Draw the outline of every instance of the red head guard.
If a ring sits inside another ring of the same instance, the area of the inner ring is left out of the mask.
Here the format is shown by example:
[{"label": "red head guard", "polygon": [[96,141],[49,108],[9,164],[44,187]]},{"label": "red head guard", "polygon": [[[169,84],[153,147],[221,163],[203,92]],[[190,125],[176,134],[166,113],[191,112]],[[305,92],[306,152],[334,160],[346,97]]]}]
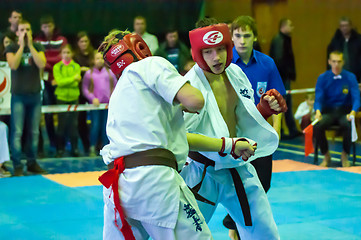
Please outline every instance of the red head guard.
[{"label": "red head guard", "polygon": [[130,64],[136,61],[143,59],[152,55],[147,45],[144,41],[139,35],[134,33],[131,33],[124,36],[124,37],[119,34],[114,37],[120,39],[119,42],[110,47],[107,51],[103,53],[103,57],[105,62],[114,74],[119,77],[124,69]]},{"label": "red head guard", "polygon": [[228,26],[225,24],[218,24],[195,29],[189,32],[189,35],[193,60],[205,71],[212,72],[211,70],[205,61],[202,55],[202,49],[217,47],[221,45],[225,45],[227,50],[227,59],[225,67],[226,69],[230,65],[232,58],[232,42]]}]

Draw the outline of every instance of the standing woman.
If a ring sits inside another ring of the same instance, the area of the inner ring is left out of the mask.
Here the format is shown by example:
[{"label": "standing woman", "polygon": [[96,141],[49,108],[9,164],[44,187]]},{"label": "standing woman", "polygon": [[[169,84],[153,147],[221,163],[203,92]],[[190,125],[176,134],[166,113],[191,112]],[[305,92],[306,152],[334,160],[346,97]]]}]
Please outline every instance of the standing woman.
[{"label": "standing woman", "polygon": [[[114,89],[117,82],[116,76],[104,65],[104,61],[103,56],[99,51],[94,54],[94,66],[87,71],[84,76],[82,82],[82,93],[87,99],[90,104],[97,106],[101,103],[109,103],[110,96]],[[98,152],[96,148],[99,141],[101,149],[105,145],[109,143],[106,133],[106,126],[108,110],[104,109],[105,110],[94,110],[89,112],[91,117],[90,140],[90,156],[96,156]]]},{"label": "standing woman", "polygon": [[[74,61],[80,65],[81,69],[81,76],[83,77],[86,71],[88,71],[92,65],[92,63],[94,56],[94,49],[90,41],[90,39],[87,33],[82,31],[77,34],[77,42],[74,57]],[[89,130],[87,124],[87,112],[81,111],[78,118],[78,126],[79,134],[83,144],[85,154],[88,155],[89,151],[90,144],[89,137]],[[80,90],[79,104],[84,104],[88,102]],[[79,87],[83,86],[80,82]]]}]

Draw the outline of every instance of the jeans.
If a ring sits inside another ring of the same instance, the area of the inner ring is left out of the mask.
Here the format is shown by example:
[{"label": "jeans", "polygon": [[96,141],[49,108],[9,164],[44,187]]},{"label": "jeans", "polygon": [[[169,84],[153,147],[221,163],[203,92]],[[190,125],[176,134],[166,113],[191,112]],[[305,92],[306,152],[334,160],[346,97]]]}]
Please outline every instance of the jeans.
[{"label": "jeans", "polygon": [[109,142],[106,133],[106,127],[108,110],[93,110],[95,111],[90,111],[91,120],[90,141],[90,146],[96,146],[96,145],[100,139],[101,142],[101,146],[103,146]]},{"label": "jeans", "polygon": [[21,138],[23,134],[24,126],[26,125],[26,147],[25,151],[27,160],[27,166],[31,165],[35,163],[37,155],[39,135],[39,129],[41,114],[41,97],[40,92],[36,94],[13,94],[11,98],[11,138],[10,145],[12,157],[11,158],[13,162],[14,168],[22,167],[21,161],[22,149],[21,142]]}]

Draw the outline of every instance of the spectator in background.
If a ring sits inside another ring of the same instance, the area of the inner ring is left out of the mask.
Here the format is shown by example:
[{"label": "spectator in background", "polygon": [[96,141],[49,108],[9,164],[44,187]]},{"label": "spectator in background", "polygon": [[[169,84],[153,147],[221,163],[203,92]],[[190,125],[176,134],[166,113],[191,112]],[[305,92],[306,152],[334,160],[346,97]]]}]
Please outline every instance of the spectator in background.
[{"label": "spectator in background", "polygon": [[91,43],[89,35],[84,31],[82,31],[77,33],[76,43],[76,47],[74,53],[74,61],[78,63],[81,67],[81,71],[83,77],[84,73],[89,70],[93,60],[94,56],[94,49]]},{"label": "spectator in background", "polygon": [[[41,33],[33,40],[39,43],[45,48],[45,54],[47,62],[43,74],[44,85],[43,100],[43,105],[52,105],[56,104],[56,99],[54,94],[55,88],[53,81],[54,80],[53,73],[53,66],[61,60],[61,56],[60,53],[61,47],[67,44],[67,39],[63,36],[60,35],[56,29],[53,17],[48,15],[41,17],[40,22]],[[56,134],[55,132],[53,114],[48,112],[45,116],[46,129],[48,134],[49,139],[51,148],[56,149]]]},{"label": "spectator in background", "polygon": [[187,61],[191,59],[190,50],[183,42],[179,40],[179,38],[178,31],[174,29],[171,29],[166,32],[165,38],[166,38],[165,42],[161,43],[159,47],[155,52],[154,55],[163,57],[173,64],[178,71],[178,72],[182,72],[184,69],[185,64],[186,66]]},{"label": "spectator in background", "polygon": [[[94,66],[89,70],[85,74],[83,78],[82,87],[83,94],[87,99],[90,104],[97,106],[101,103],[109,103],[110,96],[114,89],[117,81],[116,77],[109,69],[104,66],[104,60],[102,54],[97,51],[94,55]],[[90,111],[91,120],[90,139],[90,156],[96,156],[99,149],[96,149],[96,146],[99,140],[100,142],[100,148],[109,143],[106,133],[106,126],[108,110],[107,109],[103,110],[96,110]]]},{"label": "spectator in background", "polygon": [[[246,75],[250,82],[254,91],[254,102],[256,106],[259,103],[262,95],[271,89],[275,89],[282,95],[286,94],[281,78],[274,61],[268,56],[260,52],[253,49],[254,43],[257,40],[258,32],[257,26],[255,20],[249,16],[240,16],[233,21],[231,30],[232,34],[232,38],[234,45],[232,62],[239,66]],[[253,160],[251,163],[255,168],[266,193],[269,190],[272,171],[272,155]],[[273,127],[280,136],[280,134],[282,113],[276,115],[272,115],[273,121]]]},{"label": "spectator in background", "polygon": [[10,159],[8,143],[8,129],[6,124],[0,121],[0,178],[9,177],[11,176],[10,172],[8,171],[4,165],[4,162],[9,161]]},{"label": "spectator in background", "polygon": [[10,144],[12,156],[11,157],[14,167],[14,176],[23,176],[23,166],[21,162],[21,138],[23,134],[24,125],[26,124],[27,148],[26,154],[27,160],[27,171],[37,174],[42,174],[47,172],[39,166],[36,160],[37,156],[39,133],[39,128],[41,113],[41,97],[40,93],[41,87],[40,71],[46,66],[46,60],[43,47],[37,43],[33,43],[31,26],[28,21],[23,20],[19,22],[16,34],[18,38],[17,42],[11,44],[5,49],[7,61],[11,69],[11,132],[11,139]]},{"label": "spectator in background", "polygon": [[6,57],[4,53],[6,47],[10,45],[13,41],[12,41],[10,36],[7,32],[6,34],[3,34],[0,39],[0,61],[6,61]]},{"label": "spectator in background", "polygon": [[[276,89],[281,95],[285,95],[285,89],[283,85],[282,80],[273,59],[266,55],[254,49],[254,44],[257,40],[258,34],[257,26],[255,20],[249,16],[239,16],[232,22],[231,29],[232,39],[234,46],[232,50],[233,54],[232,63],[234,63],[240,67],[246,75],[254,91],[254,102],[256,106],[259,103],[262,95],[271,89]],[[272,168],[272,155],[267,155],[269,156],[260,157],[252,161],[251,163],[255,168],[263,188],[266,193],[269,189],[271,184]],[[272,116],[273,122],[273,127],[280,136],[282,112],[280,114]],[[236,235],[236,229],[232,219],[227,214],[227,216],[223,223],[230,223],[225,226],[230,229],[229,235]]]},{"label": "spectator in background", "polygon": [[361,79],[361,38],[359,34],[352,26],[351,20],[347,17],[341,17],[339,21],[339,29],[337,29],[330,43],[327,48],[327,56],[329,56],[330,52],[337,50],[343,53],[344,64],[343,69],[347,70],[355,74],[359,83]]},{"label": "spectator in background", "polygon": [[[294,28],[291,20],[287,18],[282,18],[279,23],[279,32],[272,40],[270,50],[270,55],[274,60],[283,81],[286,90],[291,90],[291,81],[295,81],[296,77],[296,73],[294,56],[292,46],[291,35]],[[287,94],[285,97],[288,108],[288,110],[285,114],[285,119],[286,123],[289,133],[288,138],[293,138],[302,135],[297,129],[293,115],[292,106],[292,99],[290,94]]]},{"label": "spectator in background", "polygon": [[331,161],[331,157],[328,149],[328,145],[325,134],[325,129],[330,126],[336,124],[340,127],[343,134],[343,150],[341,154],[342,167],[349,167],[350,165],[348,158],[350,152],[351,142],[351,116],[355,117],[356,113],[360,106],[360,92],[355,74],[343,69],[343,53],[336,51],[330,53],[329,62],[331,69],[320,75],[317,81],[315,91],[315,101],[314,108],[316,112],[315,118],[320,120],[314,127],[313,132],[314,136],[319,144],[321,152],[324,156],[321,166],[328,167]]},{"label": "spectator in background", "polygon": [[315,112],[313,108],[315,99],[315,94],[313,93],[307,93],[305,101],[301,103],[298,107],[294,116],[297,121],[298,119],[301,128],[302,130],[306,128],[308,125],[312,123],[312,122],[315,118]]},{"label": "spectator in background", "polygon": [[[53,69],[54,79],[57,86],[55,92],[57,104],[78,104],[78,101],[80,93],[79,88],[79,84],[81,81],[81,74],[80,65],[78,64],[72,59],[73,55],[73,51],[69,43],[68,45],[63,46],[61,50],[61,61],[55,64]],[[67,112],[63,113],[58,113],[58,142],[57,157],[62,157],[64,153],[66,137],[69,137],[71,144],[71,155],[75,157],[79,156],[78,147],[78,133],[77,129],[78,121],[78,112]]]},{"label": "spectator in background", "polygon": [[[252,86],[254,92],[255,106],[259,103],[261,96],[270,89],[276,89],[283,97],[286,93],[281,78],[274,61],[268,56],[254,49],[254,42],[257,41],[258,33],[256,22],[251,16],[240,16],[233,21],[231,31],[233,43],[234,44],[232,62],[239,66],[247,76]],[[280,135],[282,113],[277,115],[273,115],[273,127]]]},{"label": "spectator in background", "polygon": [[17,35],[16,34],[19,22],[22,20],[22,13],[18,10],[13,10],[10,15],[8,19],[10,26],[4,31],[4,35],[8,35],[12,41],[15,41],[17,37]]},{"label": "spectator in background", "polygon": [[146,43],[149,47],[153,55],[155,52],[158,48],[158,40],[156,36],[151,34],[146,31],[146,19],[142,16],[136,16],[134,19],[134,25],[133,23],[134,31],[134,32],[141,36]]},{"label": "spectator in background", "polygon": [[[81,74],[82,79],[86,71],[88,71],[93,64],[94,54],[94,49],[90,41],[90,39],[87,33],[82,31],[77,34],[77,42],[74,57],[74,61],[80,65],[81,69]],[[78,125],[79,135],[82,141],[83,145],[85,154],[88,155],[90,146],[89,135],[89,129],[87,123],[87,112],[81,111],[78,116]],[[79,104],[85,104],[87,101],[80,88]],[[80,83],[79,86],[81,88],[82,83]]]}]

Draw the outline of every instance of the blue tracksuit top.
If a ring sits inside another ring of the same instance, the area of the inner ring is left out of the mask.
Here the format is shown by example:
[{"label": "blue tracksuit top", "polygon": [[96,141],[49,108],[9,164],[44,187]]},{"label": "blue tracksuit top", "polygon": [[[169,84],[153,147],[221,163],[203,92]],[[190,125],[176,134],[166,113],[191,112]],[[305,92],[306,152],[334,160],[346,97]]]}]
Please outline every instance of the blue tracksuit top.
[{"label": "blue tracksuit top", "polygon": [[348,107],[352,107],[352,110],[358,111],[360,104],[360,93],[356,76],[352,73],[346,70],[342,70],[341,74],[336,76],[330,69],[319,76],[316,84],[314,109],[322,111],[325,108],[342,107],[340,106]]},{"label": "blue tracksuit top", "polygon": [[254,49],[248,64],[246,64],[242,61],[234,46],[233,48],[233,55],[232,62],[239,66],[247,76],[251,84],[254,91],[254,96],[255,104],[258,104],[263,93],[271,89],[276,89],[284,97],[286,93],[283,83],[276,65],[273,59],[265,54],[255,50]]}]

